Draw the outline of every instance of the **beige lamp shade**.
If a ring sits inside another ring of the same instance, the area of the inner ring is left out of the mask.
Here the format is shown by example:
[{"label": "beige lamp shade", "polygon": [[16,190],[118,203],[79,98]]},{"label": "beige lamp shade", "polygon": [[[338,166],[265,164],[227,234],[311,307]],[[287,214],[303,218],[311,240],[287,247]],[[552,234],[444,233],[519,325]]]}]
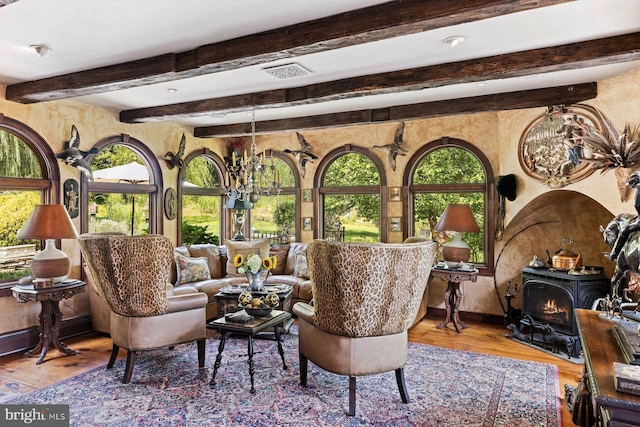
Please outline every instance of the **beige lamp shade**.
[{"label": "beige lamp shade", "polygon": [[451,231],[455,232],[454,239],[444,244],[442,248],[442,256],[445,262],[452,264],[465,263],[469,261],[470,255],[470,250],[467,244],[460,239],[460,232],[479,232],[480,229],[468,204],[449,204],[435,228],[438,231]]},{"label": "beige lamp shade", "polygon": [[70,262],[67,255],[55,247],[54,239],[77,238],[78,235],[69,216],[67,211],[63,205],[36,205],[25,223],[17,233],[17,239],[41,239],[46,240],[45,249],[38,253],[31,262],[32,276],[37,279],[53,279],[58,282],[69,272]]}]

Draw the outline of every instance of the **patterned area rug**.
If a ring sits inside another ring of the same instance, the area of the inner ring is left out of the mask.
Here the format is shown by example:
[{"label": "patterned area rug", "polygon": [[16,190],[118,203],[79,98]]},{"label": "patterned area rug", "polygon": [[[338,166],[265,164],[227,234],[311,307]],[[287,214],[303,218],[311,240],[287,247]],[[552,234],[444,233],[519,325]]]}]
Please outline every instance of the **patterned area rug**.
[{"label": "patterned area rug", "polygon": [[255,340],[255,394],[251,395],[246,354],[246,338],[228,337],[215,387],[208,386],[219,342],[216,338],[207,341],[207,367],[201,370],[197,366],[196,343],[178,346],[173,350],[148,351],[139,355],[130,385],[120,383],[125,360],[118,360],[113,369],[98,368],[16,399],[10,404],[70,404],[71,425],[76,426],[411,426],[519,426],[560,426],[559,391],[556,366],[410,343],[405,375],[411,400],[406,406],[401,401],[393,373],[358,378],[356,417],[347,417],[348,378],[323,371],[310,362],[307,388],[300,386],[297,350],[297,331],[295,327],[284,337],[285,357],[289,369],[284,371],[274,340]]}]

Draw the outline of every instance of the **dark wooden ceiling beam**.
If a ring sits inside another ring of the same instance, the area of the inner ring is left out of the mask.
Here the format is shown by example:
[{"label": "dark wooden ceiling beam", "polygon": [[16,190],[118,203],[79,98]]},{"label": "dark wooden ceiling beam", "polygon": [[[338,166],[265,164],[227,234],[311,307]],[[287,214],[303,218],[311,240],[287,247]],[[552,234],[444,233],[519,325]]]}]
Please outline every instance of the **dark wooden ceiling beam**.
[{"label": "dark wooden ceiling beam", "polygon": [[585,42],[519,52],[444,64],[358,77],[288,89],[270,91],[212,99],[122,111],[120,115],[120,121],[132,123],[144,121],[194,117],[219,113],[230,113],[250,110],[256,107],[269,108],[302,105],[367,95],[412,91],[450,85],[516,77],[630,61],[640,59],[640,33],[630,34]]},{"label": "dark wooden ceiling beam", "polygon": [[6,95],[8,100],[26,103],[45,101],[94,94],[163,82],[234,69],[281,59],[365,43],[527,10],[564,3],[574,0],[459,0],[455,2],[448,0],[397,0],[307,22],[204,46],[182,53],[174,53],[53,77],[7,86]]},{"label": "dark wooden ceiling beam", "polygon": [[[540,107],[553,105],[564,104],[568,105],[597,97],[597,83],[585,83],[573,85],[480,96],[391,107],[378,109],[372,109],[259,122],[255,122],[256,134],[269,133],[305,129],[324,128],[377,123],[389,121],[412,120],[449,115]],[[251,134],[251,123],[240,123],[237,124],[202,127],[195,127],[194,132],[195,137],[239,137]]]}]

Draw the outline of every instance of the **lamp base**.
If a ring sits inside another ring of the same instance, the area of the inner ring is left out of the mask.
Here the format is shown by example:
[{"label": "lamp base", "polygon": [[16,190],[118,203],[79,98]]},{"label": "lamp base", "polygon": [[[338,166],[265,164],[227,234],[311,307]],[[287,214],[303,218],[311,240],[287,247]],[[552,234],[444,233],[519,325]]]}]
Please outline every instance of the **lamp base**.
[{"label": "lamp base", "polygon": [[467,248],[448,246],[445,244],[442,249],[442,256],[444,261],[451,262],[455,262],[459,263],[460,262],[465,263],[469,261],[470,255],[470,250],[467,246]]},{"label": "lamp base", "polygon": [[470,256],[470,249],[467,244],[460,239],[460,233],[456,232],[454,235],[454,239],[444,244],[442,248],[442,256],[444,261],[454,263],[468,263]]},{"label": "lamp base", "polygon": [[53,239],[46,239],[45,249],[43,250],[34,257],[31,263],[32,276],[36,279],[52,279],[56,282],[60,282],[68,273],[70,268],[70,261],[67,255],[62,251],[56,248]]}]

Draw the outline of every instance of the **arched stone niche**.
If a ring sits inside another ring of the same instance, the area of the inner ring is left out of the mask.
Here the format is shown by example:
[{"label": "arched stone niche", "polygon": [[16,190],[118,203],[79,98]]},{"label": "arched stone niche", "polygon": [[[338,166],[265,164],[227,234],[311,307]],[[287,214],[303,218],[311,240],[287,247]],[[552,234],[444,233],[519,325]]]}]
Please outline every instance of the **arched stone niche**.
[{"label": "arched stone niche", "polygon": [[[514,216],[505,229],[502,248],[496,259],[495,279],[503,304],[506,288],[510,279],[512,283],[522,284],[521,270],[528,265],[535,255],[547,262],[546,249],[552,257],[560,248],[560,243],[564,237],[575,241],[576,246],[575,252],[581,255],[583,265],[604,267],[604,274],[610,278],[613,274],[615,264],[604,256],[602,252],[609,252],[610,248],[604,243],[602,234],[599,229],[600,225],[606,226],[615,215],[596,201],[584,194],[566,190],[555,190],[544,193],[530,202]],[[514,301],[514,307],[522,308],[521,294]]]}]

